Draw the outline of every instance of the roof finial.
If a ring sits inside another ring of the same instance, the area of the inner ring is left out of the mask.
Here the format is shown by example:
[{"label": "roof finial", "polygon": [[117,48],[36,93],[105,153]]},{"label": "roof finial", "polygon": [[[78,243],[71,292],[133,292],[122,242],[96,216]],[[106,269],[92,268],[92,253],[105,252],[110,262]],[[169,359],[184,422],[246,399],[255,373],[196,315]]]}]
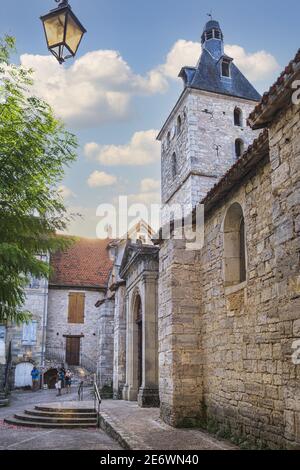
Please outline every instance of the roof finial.
[{"label": "roof finial", "polygon": [[210,17],[211,21],[213,18],[213,13],[212,15],[213,11],[211,9],[210,13],[207,13],[207,16]]}]

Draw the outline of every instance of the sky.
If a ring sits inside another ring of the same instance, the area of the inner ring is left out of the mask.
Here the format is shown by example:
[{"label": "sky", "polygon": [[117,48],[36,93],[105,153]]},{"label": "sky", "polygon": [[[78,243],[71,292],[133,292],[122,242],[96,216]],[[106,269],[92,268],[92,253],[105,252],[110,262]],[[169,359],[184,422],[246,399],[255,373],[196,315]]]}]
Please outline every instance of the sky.
[{"label": "sky", "polygon": [[182,81],[176,77],[183,65],[195,66],[200,54],[200,37],[209,12],[220,22],[224,34],[225,50],[260,93],[266,91],[299,49],[299,28],[300,0],[272,0],[244,2],[236,0],[190,0],[186,2],[175,0],[71,0],[72,9],[87,30],[76,57],[61,67],[48,52],[40,17],[56,6],[54,0],[0,0],[0,36],[11,34],[17,38],[17,53],[13,61],[35,69],[35,92],[51,104],[58,117],[62,118],[68,129],[76,134],[79,140],[78,159],[66,172],[65,179],[58,185],[70,213],[82,214],[72,221],[68,229],[71,234],[95,238],[97,222],[96,209],[100,204],[115,204],[120,195],[127,195],[130,203],[160,203],[160,147],[155,138],[182,91]]}]

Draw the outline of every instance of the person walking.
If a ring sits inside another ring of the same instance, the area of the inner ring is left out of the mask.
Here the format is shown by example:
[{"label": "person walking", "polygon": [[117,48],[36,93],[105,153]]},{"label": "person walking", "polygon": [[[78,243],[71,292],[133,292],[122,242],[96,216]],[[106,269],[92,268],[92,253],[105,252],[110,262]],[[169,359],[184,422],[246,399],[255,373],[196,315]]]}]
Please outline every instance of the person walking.
[{"label": "person walking", "polygon": [[55,385],[56,391],[57,389],[57,395],[55,396],[61,396],[61,392],[62,386],[61,376],[59,372],[57,375],[57,380]]},{"label": "person walking", "polygon": [[32,382],[32,391],[35,392],[37,391],[39,387],[40,373],[36,366],[34,366],[31,372]]},{"label": "person walking", "polygon": [[65,378],[66,389],[68,394],[71,393],[72,376],[72,374],[70,370],[68,369],[66,373]]}]

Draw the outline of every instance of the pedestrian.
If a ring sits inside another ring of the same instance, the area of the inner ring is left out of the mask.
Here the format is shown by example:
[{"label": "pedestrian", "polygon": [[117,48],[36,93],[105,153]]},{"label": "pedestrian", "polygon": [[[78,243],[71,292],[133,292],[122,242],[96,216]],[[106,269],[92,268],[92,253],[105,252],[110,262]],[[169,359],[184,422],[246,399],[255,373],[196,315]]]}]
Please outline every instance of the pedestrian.
[{"label": "pedestrian", "polygon": [[32,391],[35,392],[38,390],[39,386],[40,375],[40,371],[38,370],[36,366],[34,366],[31,372],[32,382]]},{"label": "pedestrian", "polygon": [[65,388],[65,382],[66,370],[64,366],[64,364],[62,364],[60,369],[62,384],[62,388]]},{"label": "pedestrian", "polygon": [[57,380],[55,386],[55,387],[57,391],[57,395],[55,396],[61,396],[62,383],[60,374],[58,372],[57,376]]},{"label": "pedestrian", "polygon": [[70,370],[68,369],[65,376],[65,382],[68,395],[71,391],[72,378],[72,374]]}]

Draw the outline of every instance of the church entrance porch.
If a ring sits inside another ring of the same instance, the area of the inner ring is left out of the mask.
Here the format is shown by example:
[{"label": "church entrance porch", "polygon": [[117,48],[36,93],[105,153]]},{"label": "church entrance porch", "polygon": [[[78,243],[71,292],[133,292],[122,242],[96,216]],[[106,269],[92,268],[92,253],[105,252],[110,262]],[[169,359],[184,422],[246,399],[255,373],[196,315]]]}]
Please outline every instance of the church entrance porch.
[{"label": "church entrance porch", "polygon": [[121,270],[122,278],[126,280],[126,383],[123,390],[123,399],[129,401],[138,401],[139,407],[159,407],[158,378],[158,348],[157,325],[157,272],[158,268],[157,259],[158,252],[156,247],[131,244],[126,249]]}]

